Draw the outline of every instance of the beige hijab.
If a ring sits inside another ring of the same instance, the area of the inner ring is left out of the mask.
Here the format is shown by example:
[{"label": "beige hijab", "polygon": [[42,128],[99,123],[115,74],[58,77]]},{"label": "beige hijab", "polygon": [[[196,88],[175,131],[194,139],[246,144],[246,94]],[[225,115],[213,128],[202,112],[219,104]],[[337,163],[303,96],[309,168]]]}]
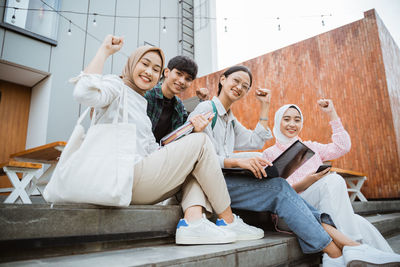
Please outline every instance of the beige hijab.
[{"label": "beige hijab", "polygon": [[[121,77],[126,85],[130,87],[136,91],[138,93],[143,91],[143,90],[137,87],[133,80],[132,75],[135,68],[137,64],[144,54],[145,54],[150,51],[153,51],[158,52],[161,58],[161,67],[163,70],[165,59],[163,51],[160,48],[152,46],[146,45],[147,46],[142,46],[137,48],[130,56],[122,72],[122,76]],[[161,72],[160,75],[161,77]]]}]

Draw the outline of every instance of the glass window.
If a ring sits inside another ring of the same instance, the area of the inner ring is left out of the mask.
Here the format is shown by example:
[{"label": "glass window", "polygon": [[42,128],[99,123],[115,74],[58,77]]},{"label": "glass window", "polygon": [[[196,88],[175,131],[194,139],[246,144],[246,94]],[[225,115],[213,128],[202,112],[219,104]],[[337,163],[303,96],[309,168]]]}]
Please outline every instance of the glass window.
[{"label": "glass window", "polygon": [[3,20],[1,26],[30,36],[43,41],[56,45],[57,43],[57,35],[59,15],[55,12],[59,10],[60,0],[7,0]]}]

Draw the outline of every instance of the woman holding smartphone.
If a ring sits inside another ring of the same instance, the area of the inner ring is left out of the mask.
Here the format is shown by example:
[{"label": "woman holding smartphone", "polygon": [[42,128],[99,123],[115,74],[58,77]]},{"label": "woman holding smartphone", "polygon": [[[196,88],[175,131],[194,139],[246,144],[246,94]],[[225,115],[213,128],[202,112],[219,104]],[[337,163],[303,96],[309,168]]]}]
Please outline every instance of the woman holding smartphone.
[{"label": "woman holding smartphone", "polygon": [[[327,255],[323,260],[324,266],[344,266],[344,264],[361,258],[366,262],[376,263],[393,261],[392,255],[384,255],[380,252],[352,240],[337,230],[329,215],[317,210],[302,199],[283,178],[267,178],[264,168],[271,162],[253,154],[249,157],[240,157],[241,153],[232,153],[237,150],[261,149],[266,141],[272,137],[267,124],[270,100],[270,90],[261,88],[254,90],[255,97],[259,100],[261,107],[259,122],[254,130],[247,129],[236,119],[231,110],[231,106],[249,92],[252,85],[252,73],[247,67],[239,65],[228,68],[220,77],[218,87],[218,95],[211,100],[200,103],[190,115],[189,119],[197,114],[213,111],[216,119],[207,126],[204,131],[210,138],[218,156],[221,168],[238,167],[252,171],[258,180],[252,176],[224,174],[231,200],[231,207],[240,209],[263,212],[272,212],[283,218],[289,227],[297,236],[301,248],[304,253],[316,253],[322,251]],[[194,181],[190,186],[183,189],[184,196],[201,190],[201,186]],[[207,206],[208,200],[205,195],[202,206]]]},{"label": "woman holding smartphone", "polygon": [[[344,128],[333,104],[332,100],[327,99],[318,100],[318,105],[322,112],[328,115],[332,131],[332,142],[328,144],[322,144],[317,142],[307,141],[303,143],[315,152],[314,156],[307,161],[292,174],[287,179],[288,182],[300,196],[317,209],[330,214],[338,230],[355,240],[368,244],[383,251],[393,252],[389,245],[376,228],[364,218],[354,213],[347,191],[347,187],[343,178],[339,175],[335,173],[329,173],[329,168],[316,172],[323,162],[338,158],[350,151],[351,145],[350,136]],[[293,104],[281,106],[275,114],[275,122],[273,130],[276,141],[275,145],[266,149],[263,153],[264,160],[272,161],[288,148],[294,142],[300,139],[298,135],[302,129],[303,125],[303,116],[299,107]]]}]

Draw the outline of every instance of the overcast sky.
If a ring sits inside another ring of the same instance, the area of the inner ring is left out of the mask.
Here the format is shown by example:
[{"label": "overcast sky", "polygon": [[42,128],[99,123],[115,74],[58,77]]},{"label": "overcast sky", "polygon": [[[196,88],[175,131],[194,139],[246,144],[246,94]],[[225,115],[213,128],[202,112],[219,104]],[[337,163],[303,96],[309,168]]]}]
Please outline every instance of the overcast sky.
[{"label": "overcast sky", "polygon": [[[399,47],[400,41],[400,0],[278,0],[216,0],[218,60],[218,70],[223,68],[242,62],[300,41],[341,26],[363,18],[363,12],[375,8]],[[321,26],[323,18],[325,26]],[[281,30],[277,31],[279,23]]]}]

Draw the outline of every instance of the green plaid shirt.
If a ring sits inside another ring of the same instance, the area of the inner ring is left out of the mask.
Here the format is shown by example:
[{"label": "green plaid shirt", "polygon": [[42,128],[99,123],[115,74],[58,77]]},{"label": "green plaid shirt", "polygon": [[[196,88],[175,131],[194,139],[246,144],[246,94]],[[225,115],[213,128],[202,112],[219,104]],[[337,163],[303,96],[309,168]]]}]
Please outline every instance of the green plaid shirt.
[{"label": "green plaid shirt", "polygon": [[[147,106],[147,114],[150,119],[152,123],[152,131],[154,131],[162,113],[163,101],[164,96],[163,96],[161,88],[161,82],[152,89],[146,92],[145,97],[148,103]],[[176,96],[174,96],[175,101],[174,102],[174,112],[171,119],[172,125],[172,130],[174,130],[182,125],[186,122],[188,115],[186,110],[181,100]]]}]

